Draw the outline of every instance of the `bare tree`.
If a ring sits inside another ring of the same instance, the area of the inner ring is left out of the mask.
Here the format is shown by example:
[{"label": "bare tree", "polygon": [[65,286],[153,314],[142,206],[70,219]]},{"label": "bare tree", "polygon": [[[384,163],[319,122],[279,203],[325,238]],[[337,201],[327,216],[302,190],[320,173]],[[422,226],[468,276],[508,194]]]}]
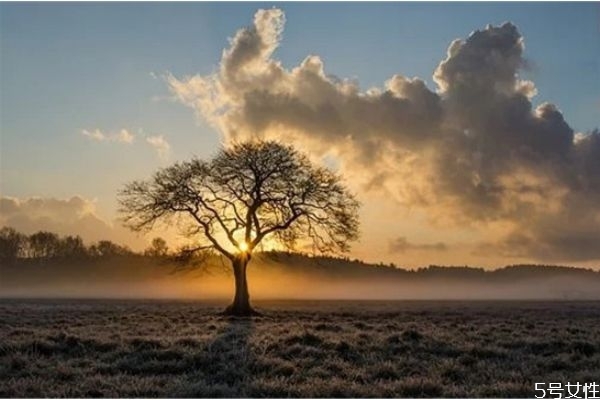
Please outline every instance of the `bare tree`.
[{"label": "bare tree", "polygon": [[126,256],[134,253],[126,246],[122,246],[112,242],[108,240],[101,240],[96,243],[91,245],[89,249],[89,254],[94,257],[111,257]]},{"label": "bare tree", "polygon": [[358,238],[358,202],[342,183],[339,176],[325,168],[313,165],[306,157],[291,147],[272,141],[253,141],[237,144],[219,151],[213,159],[206,161],[195,158],[160,170],[149,180],[130,182],[119,194],[120,210],[127,226],[137,231],[151,229],[159,221],[178,224],[185,235],[200,240],[194,250],[214,250],[231,261],[235,279],[235,297],[225,313],[236,315],[249,315],[255,313],[250,305],[246,272],[248,263],[258,245],[268,239],[292,250],[299,244],[312,246],[313,251],[319,253],[345,252],[349,249],[348,242]]},{"label": "bare tree", "polygon": [[155,237],[152,241],[150,246],[144,251],[144,255],[152,257],[158,257],[158,258],[167,256],[169,251],[168,245],[164,239],[160,237]]},{"label": "bare tree", "polygon": [[10,227],[2,227],[0,230],[0,260],[3,263],[12,264],[16,262],[19,257],[23,257],[28,239],[26,236],[18,232],[14,229]]},{"label": "bare tree", "polygon": [[47,259],[52,258],[57,256],[60,245],[60,240],[59,236],[55,233],[44,231],[40,231],[29,236],[29,246],[30,246],[33,258],[43,259]]},{"label": "bare tree", "polygon": [[88,250],[85,245],[82,238],[79,236],[66,236],[59,239],[58,256],[63,258],[78,259],[85,258],[88,254]]}]

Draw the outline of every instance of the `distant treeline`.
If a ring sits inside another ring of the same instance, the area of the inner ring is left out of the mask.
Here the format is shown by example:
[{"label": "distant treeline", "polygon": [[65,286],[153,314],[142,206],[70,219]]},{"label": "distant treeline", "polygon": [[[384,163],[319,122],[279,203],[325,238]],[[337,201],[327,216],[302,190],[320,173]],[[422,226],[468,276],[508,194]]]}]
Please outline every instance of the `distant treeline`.
[{"label": "distant treeline", "polygon": [[[433,265],[412,270],[399,267],[392,263],[387,264],[381,263],[373,264],[349,257],[314,255],[306,253],[282,251],[266,251],[256,254],[256,262],[263,263],[270,260],[277,269],[288,270],[302,270],[306,272],[336,276],[356,277],[368,275],[372,276],[407,277],[415,276],[435,278],[459,278],[465,280],[476,280],[490,278],[493,274],[495,279],[513,279],[534,277],[540,274],[551,275],[575,274],[579,276],[587,273],[595,279],[600,276],[600,272],[590,269],[566,266],[530,264],[512,265],[492,270],[479,267],[461,266],[443,266]],[[30,235],[23,234],[10,227],[2,227],[0,231],[0,263],[5,266],[21,262],[36,261],[42,262],[87,260],[120,257],[145,257],[158,258],[185,264],[219,264],[217,255],[191,255],[186,253],[186,248],[171,250],[164,239],[157,237],[153,239],[149,247],[138,253],[126,246],[120,245],[108,240],[102,240],[86,245],[80,236],[63,236],[43,230]]]},{"label": "distant treeline", "polygon": [[155,238],[152,242],[151,246],[142,253],[136,253],[128,247],[120,245],[108,240],[101,240],[87,246],[79,235],[60,236],[54,232],[42,231],[28,235],[21,233],[10,227],[2,227],[0,231],[0,261],[4,264],[13,264],[20,260],[29,260],[78,259],[135,255],[158,256],[166,256],[169,250],[163,238]]},{"label": "distant treeline", "polygon": [[[600,278],[600,270],[569,266],[537,264],[522,264],[508,265],[500,268],[492,269],[469,266],[451,266],[431,265],[414,269],[408,269],[397,266],[393,263],[388,264],[382,263],[370,264],[358,259],[351,259],[347,257],[311,256],[305,254],[273,251],[262,253],[262,257],[268,258],[287,268],[293,268],[300,265],[306,265],[305,269],[319,270],[328,274],[350,276],[376,275],[380,276],[409,278],[413,277],[428,278],[458,278],[462,280],[484,280],[492,278],[499,281],[532,278],[542,276],[589,276],[595,280]],[[309,257],[310,263],[306,262]]]}]

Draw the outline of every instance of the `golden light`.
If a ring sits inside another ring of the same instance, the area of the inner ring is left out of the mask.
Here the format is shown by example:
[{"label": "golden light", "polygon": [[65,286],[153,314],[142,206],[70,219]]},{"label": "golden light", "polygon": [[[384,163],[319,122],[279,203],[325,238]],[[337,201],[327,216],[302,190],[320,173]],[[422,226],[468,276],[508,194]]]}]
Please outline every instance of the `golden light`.
[{"label": "golden light", "polygon": [[247,252],[249,248],[247,243],[244,241],[239,244],[239,248],[240,252]]}]

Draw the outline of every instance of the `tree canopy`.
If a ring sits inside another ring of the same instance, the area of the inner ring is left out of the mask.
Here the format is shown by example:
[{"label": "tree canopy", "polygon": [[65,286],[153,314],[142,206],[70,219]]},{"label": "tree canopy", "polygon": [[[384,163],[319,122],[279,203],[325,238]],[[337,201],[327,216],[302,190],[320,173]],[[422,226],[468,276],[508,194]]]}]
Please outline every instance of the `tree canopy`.
[{"label": "tree canopy", "polygon": [[272,141],[253,141],[237,144],[219,151],[213,159],[207,161],[196,158],[161,169],[150,180],[130,182],[120,193],[119,201],[126,224],[135,230],[150,230],[159,221],[171,223],[174,219],[184,228],[185,234],[198,240],[200,244],[195,249],[213,249],[233,260],[240,251],[252,252],[263,239],[270,237],[286,248],[293,249],[303,240],[317,253],[331,253],[348,251],[348,242],[357,239],[359,226],[357,212],[359,204],[342,183],[339,176],[325,168],[313,165],[308,158],[291,147]]},{"label": "tree canopy", "polygon": [[149,180],[135,181],[126,185],[119,195],[120,208],[127,226],[137,231],[150,230],[159,222],[175,223],[182,228],[185,235],[196,239],[198,244],[187,251],[211,250],[216,251],[231,260],[235,278],[236,292],[233,303],[225,312],[244,316],[255,312],[250,306],[246,276],[246,268],[254,249],[268,238],[288,249],[309,246],[314,253],[332,253],[348,251],[349,242],[358,238],[358,203],[337,174],[323,167],[314,165],[307,157],[293,148],[274,141],[258,140],[236,144],[222,149],[210,160],[192,159],[160,170]]}]

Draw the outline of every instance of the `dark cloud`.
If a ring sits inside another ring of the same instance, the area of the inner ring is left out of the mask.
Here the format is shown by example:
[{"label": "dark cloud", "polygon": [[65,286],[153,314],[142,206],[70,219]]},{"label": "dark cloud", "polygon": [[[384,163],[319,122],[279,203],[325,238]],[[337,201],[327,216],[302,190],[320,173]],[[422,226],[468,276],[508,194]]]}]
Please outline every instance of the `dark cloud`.
[{"label": "dark cloud", "polygon": [[392,254],[396,252],[403,253],[409,251],[417,250],[434,251],[447,251],[447,246],[442,242],[433,243],[429,244],[417,244],[409,242],[405,237],[399,237],[389,243],[389,250]]},{"label": "dark cloud", "polygon": [[585,135],[573,131],[557,106],[546,102],[534,108],[535,84],[518,77],[528,63],[524,55],[524,39],[512,23],[477,30],[464,40],[454,40],[434,73],[437,91],[429,89],[421,79],[394,75],[382,87],[361,91],[357,82],[326,74],[322,59],[311,54],[298,66],[288,69],[271,56],[280,43],[285,17],[279,9],[257,11],[253,26],[239,30],[224,53],[218,70],[214,75],[183,78],[167,77],[169,87],[176,97],[214,125],[227,140],[259,136],[280,138],[306,148],[316,156],[335,156],[343,173],[364,190],[384,190],[405,206],[423,208],[432,219],[442,218],[455,223],[484,225],[493,222],[503,222],[507,227],[505,241],[497,244],[499,251],[539,258],[594,259],[600,256],[594,241],[598,232],[593,225],[600,215],[600,133],[595,131]]}]

